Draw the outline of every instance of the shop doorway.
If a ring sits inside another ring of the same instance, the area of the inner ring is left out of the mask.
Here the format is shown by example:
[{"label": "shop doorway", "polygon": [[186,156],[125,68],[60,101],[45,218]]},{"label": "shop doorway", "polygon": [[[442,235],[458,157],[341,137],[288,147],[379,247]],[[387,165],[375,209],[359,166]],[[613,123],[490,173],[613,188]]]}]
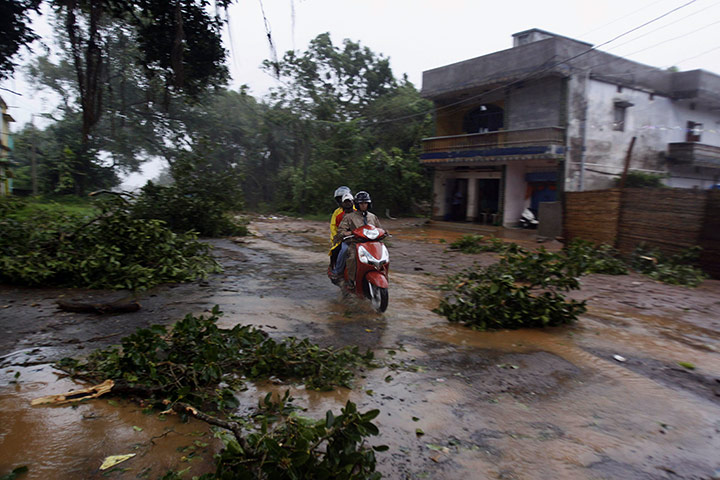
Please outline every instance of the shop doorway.
[{"label": "shop doorway", "polygon": [[553,202],[557,201],[557,188],[555,182],[532,182],[528,184],[531,192],[530,199],[530,208],[539,220],[539,204],[543,202]]},{"label": "shop doorway", "polygon": [[500,179],[477,179],[477,206],[477,217],[480,222],[485,223],[494,222],[499,212],[499,205],[500,183]]},{"label": "shop doorway", "polygon": [[445,220],[452,221],[465,221],[467,213],[467,205],[468,179],[458,178],[447,179],[446,190],[446,196],[445,200],[446,204],[446,211]]}]

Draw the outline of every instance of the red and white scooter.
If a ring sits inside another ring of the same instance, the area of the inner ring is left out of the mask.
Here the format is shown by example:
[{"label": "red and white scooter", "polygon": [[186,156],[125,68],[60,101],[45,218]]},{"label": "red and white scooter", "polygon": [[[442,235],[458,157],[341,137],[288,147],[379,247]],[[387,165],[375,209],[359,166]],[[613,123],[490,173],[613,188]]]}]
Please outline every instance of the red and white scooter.
[{"label": "red and white scooter", "polygon": [[345,288],[348,293],[353,293],[362,298],[369,298],[374,309],[379,312],[384,312],[388,305],[388,289],[389,253],[387,248],[381,241],[389,235],[382,229],[367,224],[354,230],[352,236],[348,236],[343,240],[354,239],[356,244],[348,246],[356,249],[357,264],[354,290],[347,289],[348,281],[347,268],[344,273],[345,283]]}]

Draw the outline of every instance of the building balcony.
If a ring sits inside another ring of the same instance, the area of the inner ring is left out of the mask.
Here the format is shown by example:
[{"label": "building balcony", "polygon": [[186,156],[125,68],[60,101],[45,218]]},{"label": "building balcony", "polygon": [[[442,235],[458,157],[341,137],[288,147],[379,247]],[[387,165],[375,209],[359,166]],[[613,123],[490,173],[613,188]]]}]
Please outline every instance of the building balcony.
[{"label": "building balcony", "polygon": [[565,129],[560,127],[547,127],[518,130],[505,130],[486,133],[470,134],[436,137],[423,139],[423,152],[421,156],[421,163],[428,165],[450,163],[482,163],[512,160],[561,158],[564,154],[565,138]]},{"label": "building balcony", "polygon": [[678,142],[668,144],[668,158],[675,163],[679,164],[720,168],[720,147],[694,142]]}]

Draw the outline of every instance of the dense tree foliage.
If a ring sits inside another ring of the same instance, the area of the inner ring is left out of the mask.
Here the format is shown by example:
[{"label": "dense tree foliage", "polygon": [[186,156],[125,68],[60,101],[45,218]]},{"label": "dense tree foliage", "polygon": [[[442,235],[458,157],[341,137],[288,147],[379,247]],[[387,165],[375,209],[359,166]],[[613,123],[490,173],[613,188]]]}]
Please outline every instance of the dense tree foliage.
[{"label": "dense tree foliage", "polygon": [[247,228],[231,215],[242,207],[242,193],[238,187],[241,177],[238,169],[214,165],[208,156],[189,153],[171,166],[170,172],[174,182],[169,185],[163,186],[148,182],[141,190],[132,207],[133,216],[137,218],[161,220],[173,231],[181,233],[193,231],[205,236],[243,235],[247,233]]},{"label": "dense tree foliage", "polygon": [[30,26],[30,15],[33,11],[37,12],[40,4],[42,0],[13,0],[0,2],[0,79],[8,77],[12,72],[16,66],[14,58],[22,46],[31,42],[37,37]]},{"label": "dense tree foliage", "polygon": [[[165,81],[147,80],[136,60],[142,53],[135,45],[133,30],[119,22],[115,28],[106,27],[104,50],[109,53],[103,72],[106,86],[101,99],[102,113],[86,143],[69,133],[80,130],[82,115],[70,47],[54,61],[48,56],[39,57],[30,67],[31,76],[42,86],[54,90],[63,101],[55,115],[56,123],[42,132],[28,126],[17,138],[18,184],[29,189],[29,173],[34,141],[42,192],[80,192],[113,186],[121,174],[137,171],[142,162],[157,156],[166,160],[172,177],[183,169],[172,168],[177,163],[197,162],[195,187],[201,184],[228,198],[227,205],[238,205],[234,194],[242,192],[246,206],[252,209],[308,213],[326,212],[334,207],[332,192],[341,184],[371,192],[377,212],[412,213],[429,195],[429,179],[418,160],[421,139],[430,133],[429,105],[406,78],[395,79],[387,59],[350,40],[334,46],[328,34],[319,35],[304,53],[288,52],[278,63],[265,62],[265,68],[278,75],[282,85],[263,101],[255,100],[243,86],[237,92],[223,89],[206,90],[191,100],[168,89]],[[176,213],[187,188],[166,189],[153,184],[144,192]],[[213,235],[227,228],[199,228],[201,232]],[[176,225],[181,225],[164,214],[156,216]]]},{"label": "dense tree foliage", "polygon": [[[75,77],[79,102],[81,106],[83,139],[87,140],[103,112],[103,97],[108,86],[106,82],[108,67],[114,58],[107,39],[121,27],[138,47],[134,63],[142,67],[145,79],[150,82],[159,78],[168,90],[183,91],[192,95],[200,94],[207,85],[222,85],[227,79],[227,70],[224,64],[226,53],[222,46],[220,30],[223,23],[219,15],[209,13],[210,0],[66,0],[45,0],[54,11],[64,32],[62,49],[69,54]],[[30,24],[29,12],[38,10],[42,0],[25,0],[2,7],[0,27],[7,34],[1,37],[2,53],[6,53],[0,66],[0,77],[9,75],[14,68],[11,58],[36,37]],[[214,0],[215,7],[226,8],[232,0]]]},{"label": "dense tree foliage", "polygon": [[[389,65],[389,60],[350,40],[345,39],[341,48],[333,44],[328,34],[321,34],[313,40],[305,53],[288,52],[278,63],[265,62],[265,68],[278,75],[284,86],[272,92],[264,124],[268,158],[276,166],[278,186],[273,206],[284,210],[302,212],[321,212],[333,207],[332,193],[338,185],[345,184],[356,190],[367,190],[374,196],[376,209],[409,212],[416,200],[428,198],[429,182],[418,161],[420,139],[430,132],[429,103],[421,98],[413,85],[405,79],[397,81]],[[402,118],[401,122],[391,120]]]},{"label": "dense tree foliage", "polygon": [[[92,142],[83,148],[81,144],[81,138],[77,135],[81,122],[79,114],[68,113],[44,129],[39,129],[32,125],[28,125],[15,136],[15,146],[13,157],[17,164],[13,171],[15,189],[32,190],[32,159],[36,158],[38,191],[43,194],[69,194],[78,193],[78,185],[80,181],[89,189],[104,189],[116,186],[120,183],[119,174],[122,170],[114,167],[110,161],[103,161],[98,151],[97,142]],[[81,157],[80,152],[85,150],[85,156]]]}]

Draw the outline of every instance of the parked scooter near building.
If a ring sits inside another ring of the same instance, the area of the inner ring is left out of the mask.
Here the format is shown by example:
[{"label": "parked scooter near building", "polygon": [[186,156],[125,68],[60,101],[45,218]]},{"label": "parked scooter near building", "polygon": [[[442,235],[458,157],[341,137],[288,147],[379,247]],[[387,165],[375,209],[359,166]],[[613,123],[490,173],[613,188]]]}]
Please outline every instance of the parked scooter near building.
[{"label": "parked scooter near building", "polygon": [[522,228],[531,229],[536,229],[539,222],[530,208],[525,208],[521,215],[519,220],[519,224]]},{"label": "parked scooter near building", "polygon": [[389,253],[387,248],[381,241],[388,236],[386,231],[371,225],[365,225],[353,230],[353,236],[345,237],[345,240],[353,239],[355,243],[349,247],[356,249],[357,265],[353,291],[348,288],[348,274],[346,269],[344,275],[345,282],[340,285],[344,291],[370,300],[374,309],[379,312],[384,312],[387,308],[389,299],[388,292],[389,284],[388,280],[389,262]]}]

